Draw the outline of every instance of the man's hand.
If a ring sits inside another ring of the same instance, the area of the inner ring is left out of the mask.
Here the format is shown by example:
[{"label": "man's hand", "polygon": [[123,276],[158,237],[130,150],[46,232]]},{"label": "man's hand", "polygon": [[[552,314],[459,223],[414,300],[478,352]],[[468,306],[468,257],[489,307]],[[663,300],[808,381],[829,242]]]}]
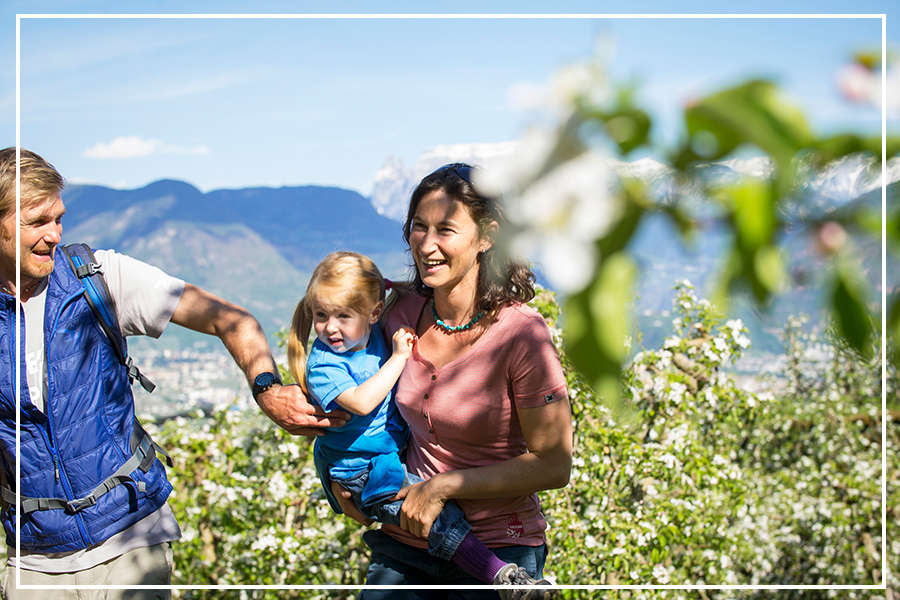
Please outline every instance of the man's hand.
[{"label": "man's hand", "polygon": [[261,393],[257,397],[257,401],[264,414],[290,434],[310,437],[322,435],[324,427],[331,427],[340,426],[346,423],[350,416],[347,412],[340,410],[325,413],[321,408],[311,404],[299,385],[294,384],[285,386],[276,385]]},{"label": "man's hand", "polygon": [[[248,384],[252,386],[255,376],[265,372],[278,372],[263,331],[257,320],[243,308],[233,304],[189,283],[185,283],[183,294],[171,318],[172,323],[203,333],[218,336],[247,378]],[[258,395],[257,401],[264,413],[278,425],[293,435],[314,436],[321,435],[323,427],[343,425],[351,417],[345,410],[326,413],[310,404],[299,385],[281,386],[277,385]]]}]

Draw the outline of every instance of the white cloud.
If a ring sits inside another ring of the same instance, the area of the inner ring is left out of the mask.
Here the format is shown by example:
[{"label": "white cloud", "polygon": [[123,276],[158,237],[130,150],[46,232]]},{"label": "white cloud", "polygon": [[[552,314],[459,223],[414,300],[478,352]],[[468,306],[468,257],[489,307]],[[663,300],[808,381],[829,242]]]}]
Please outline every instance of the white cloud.
[{"label": "white cloud", "polygon": [[144,139],[138,136],[120,136],[107,143],[99,143],[85,150],[82,155],[87,158],[102,159],[122,159],[143,157],[161,154],[198,154],[203,155],[211,153],[208,147],[202,146],[187,148],[171,144],[167,144],[157,139]]},{"label": "white cloud", "polygon": [[123,180],[116,182],[109,182],[92,179],[76,177],[71,178],[66,178],[66,185],[79,185],[100,186],[120,190],[133,189],[134,186]]}]

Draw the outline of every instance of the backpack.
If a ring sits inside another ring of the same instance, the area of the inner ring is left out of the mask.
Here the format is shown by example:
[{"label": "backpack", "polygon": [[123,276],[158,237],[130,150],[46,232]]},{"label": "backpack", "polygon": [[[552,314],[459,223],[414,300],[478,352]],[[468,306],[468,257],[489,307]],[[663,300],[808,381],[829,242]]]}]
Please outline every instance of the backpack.
[{"label": "backpack", "polygon": [[[173,468],[173,461],[163,448],[154,442],[135,416],[130,444],[133,455],[118,469],[97,486],[88,496],[73,500],[61,498],[34,498],[23,496],[19,497],[4,483],[0,489],[0,497],[12,507],[18,505],[23,514],[38,511],[61,509],[72,515],[96,504],[98,498],[117,486],[127,482],[136,483],[139,491],[145,490],[145,482],[132,479],[129,475],[137,469],[148,472],[159,454],[163,455],[168,466]],[[109,340],[120,363],[125,366],[131,383],[138,380],[146,391],[151,392],[157,387],[141,373],[127,354],[126,346],[119,325],[114,304],[106,281],[90,247],[85,244],[72,244],[58,247],[66,257],[71,267],[85,289],[85,297],[103,332]]]},{"label": "backpack", "polygon": [[86,299],[104,333],[110,341],[119,360],[128,370],[129,381],[133,384],[136,378],[148,393],[155,389],[155,384],[142,374],[127,354],[127,348],[119,326],[115,306],[99,264],[96,260],[90,247],[85,244],[71,244],[58,247],[67,258],[72,269],[84,286]]}]

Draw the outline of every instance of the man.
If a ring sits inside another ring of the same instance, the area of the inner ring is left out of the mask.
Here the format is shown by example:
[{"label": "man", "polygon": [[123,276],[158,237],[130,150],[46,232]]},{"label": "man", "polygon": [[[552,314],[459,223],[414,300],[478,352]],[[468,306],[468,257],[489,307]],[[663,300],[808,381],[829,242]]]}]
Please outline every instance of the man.
[{"label": "man", "polygon": [[[0,150],[0,347],[0,468],[7,501],[1,518],[7,535],[9,558],[0,590],[5,600],[35,598],[35,590],[16,589],[14,565],[21,566],[21,584],[62,586],[39,592],[41,599],[87,597],[91,590],[73,590],[73,585],[169,585],[172,569],[171,542],[181,537],[179,526],[166,502],[171,489],[161,462],[151,457],[132,470],[135,443],[131,439],[145,441],[133,420],[134,404],[127,369],[119,361],[82,293],[82,284],[58,249],[65,209],[60,193],[65,182],[55,168],[35,153],[19,149],[20,207],[18,223],[16,212],[16,148]],[[344,424],[346,414],[323,414],[309,404],[298,386],[282,386],[265,335],[257,321],[246,310],[137,260],[109,251],[95,252],[109,286],[123,334],[159,336],[169,322],[219,337],[247,378],[262,412],[290,433],[313,436],[321,427]],[[129,590],[129,597],[168,598],[168,589]],[[54,498],[75,503],[55,507],[25,498]],[[19,491],[23,504],[15,506],[17,450],[21,468]],[[95,590],[99,597],[118,597],[124,590]],[[16,314],[21,316],[18,360],[16,356]],[[21,555],[16,556],[15,540],[17,522],[21,533]],[[92,490],[107,480],[109,489],[93,498]],[[16,447],[16,413],[21,421],[20,446]],[[21,381],[17,395],[15,373],[18,362]],[[16,257],[16,228],[19,232],[19,262]]]}]

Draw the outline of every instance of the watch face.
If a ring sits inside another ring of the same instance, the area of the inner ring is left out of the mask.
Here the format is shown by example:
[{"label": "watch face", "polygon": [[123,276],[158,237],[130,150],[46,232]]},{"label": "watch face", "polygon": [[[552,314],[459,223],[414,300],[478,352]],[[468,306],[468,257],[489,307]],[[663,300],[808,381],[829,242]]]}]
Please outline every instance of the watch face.
[{"label": "watch face", "polygon": [[257,386],[269,386],[274,383],[278,381],[277,377],[272,373],[266,372],[260,374],[255,378],[254,385]]},{"label": "watch face", "polygon": [[255,379],[252,387],[252,391],[254,398],[259,394],[267,390],[275,384],[280,384],[281,382],[277,375],[269,372],[265,372],[258,375]]}]

